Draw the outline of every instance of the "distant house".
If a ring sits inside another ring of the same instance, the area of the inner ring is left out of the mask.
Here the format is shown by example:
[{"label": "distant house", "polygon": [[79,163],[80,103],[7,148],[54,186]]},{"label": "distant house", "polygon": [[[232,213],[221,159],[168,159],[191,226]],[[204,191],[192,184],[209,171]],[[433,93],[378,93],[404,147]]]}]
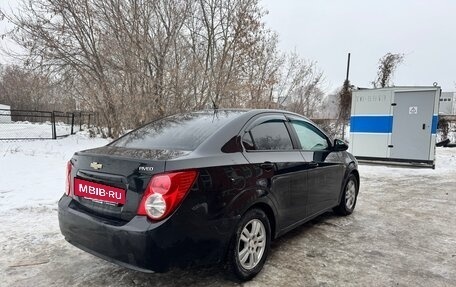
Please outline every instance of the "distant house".
[{"label": "distant house", "polygon": [[6,105],[0,104],[0,123],[8,123],[12,122],[11,117],[10,106]]},{"label": "distant house", "polygon": [[441,95],[440,99],[439,114],[444,115],[456,115],[456,93],[454,92],[442,92]]}]

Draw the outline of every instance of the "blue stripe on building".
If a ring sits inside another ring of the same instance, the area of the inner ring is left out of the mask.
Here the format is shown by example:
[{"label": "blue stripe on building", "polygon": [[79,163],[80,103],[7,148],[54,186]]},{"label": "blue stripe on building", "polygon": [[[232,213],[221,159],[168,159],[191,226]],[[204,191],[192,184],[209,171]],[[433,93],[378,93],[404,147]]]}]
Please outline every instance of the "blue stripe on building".
[{"label": "blue stripe on building", "polygon": [[438,120],[438,115],[434,115],[432,119],[432,125],[431,132],[432,134],[436,134],[437,130]]},{"label": "blue stripe on building", "polygon": [[393,125],[393,116],[352,116],[350,122],[350,132],[355,133],[391,133]]},{"label": "blue stripe on building", "polygon": [[[350,122],[350,133],[392,133],[393,123],[393,116],[352,116]],[[438,115],[434,115],[432,119],[431,133],[436,135],[437,129],[438,119]]]}]

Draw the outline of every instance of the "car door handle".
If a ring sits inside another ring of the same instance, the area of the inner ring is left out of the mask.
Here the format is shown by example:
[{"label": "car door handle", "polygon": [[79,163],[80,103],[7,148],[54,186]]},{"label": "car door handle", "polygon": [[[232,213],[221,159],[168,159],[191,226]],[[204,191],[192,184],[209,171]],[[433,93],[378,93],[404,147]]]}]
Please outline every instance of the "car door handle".
[{"label": "car door handle", "polygon": [[266,161],[266,162],[260,164],[260,167],[265,170],[268,171],[272,170],[274,168],[274,164],[270,162]]},{"label": "car door handle", "polygon": [[316,162],[312,161],[313,162],[307,162],[306,165],[311,168],[314,168],[319,166],[320,165]]}]

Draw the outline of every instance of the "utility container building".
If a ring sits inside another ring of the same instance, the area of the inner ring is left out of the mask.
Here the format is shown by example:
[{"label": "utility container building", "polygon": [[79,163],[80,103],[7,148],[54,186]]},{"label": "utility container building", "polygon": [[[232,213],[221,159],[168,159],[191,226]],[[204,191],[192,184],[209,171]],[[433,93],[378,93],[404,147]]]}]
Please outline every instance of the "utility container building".
[{"label": "utility container building", "polygon": [[388,161],[419,163],[435,168],[435,146],[437,125],[438,121],[439,101],[441,91],[440,87],[431,87],[395,87],[375,89],[361,89],[353,91],[350,127],[350,152],[361,160]]},{"label": "utility container building", "polygon": [[442,115],[456,115],[456,93],[452,92],[442,92],[440,99],[439,114]]}]

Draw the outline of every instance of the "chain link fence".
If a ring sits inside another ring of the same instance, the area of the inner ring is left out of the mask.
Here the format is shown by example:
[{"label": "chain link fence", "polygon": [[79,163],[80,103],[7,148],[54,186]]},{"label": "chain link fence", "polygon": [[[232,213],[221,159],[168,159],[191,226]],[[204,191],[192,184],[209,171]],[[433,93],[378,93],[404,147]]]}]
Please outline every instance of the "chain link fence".
[{"label": "chain link fence", "polygon": [[95,113],[85,112],[80,111],[76,112],[44,111],[20,110],[0,109],[0,140],[21,140],[26,139],[30,140],[41,139],[55,139],[68,136],[82,130],[95,126],[97,117]]}]

